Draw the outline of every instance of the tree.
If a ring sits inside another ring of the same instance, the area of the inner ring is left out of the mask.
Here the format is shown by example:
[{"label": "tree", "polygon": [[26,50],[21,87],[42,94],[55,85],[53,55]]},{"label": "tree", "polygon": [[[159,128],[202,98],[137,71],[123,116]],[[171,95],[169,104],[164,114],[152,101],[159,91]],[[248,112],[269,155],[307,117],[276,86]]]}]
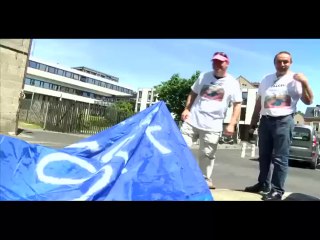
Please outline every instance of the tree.
[{"label": "tree", "polygon": [[196,73],[192,75],[190,79],[185,79],[180,77],[179,74],[174,74],[171,79],[158,85],[154,87],[157,95],[158,100],[161,100],[165,102],[170,112],[175,114],[175,121],[180,121],[180,116],[185,107],[187,97],[191,90],[191,87],[200,75],[200,71],[196,71]]},{"label": "tree", "polygon": [[117,110],[123,113],[127,113],[128,115],[132,115],[134,112],[134,103],[133,103],[129,101],[119,101],[115,103],[115,106]]},{"label": "tree", "polygon": [[134,114],[134,103],[131,101],[119,100],[121,101],[118,101],[113,104],[109,105],[105,107],[106,109],[105,113],[104,118],[107,122],[109,126],[112,126],[130,117]]},{"label": "tree", "polygon": [[300,115],[304,116],[304,112],[303,114],[300,110],[296,112],[296,114],[300,114]]}]

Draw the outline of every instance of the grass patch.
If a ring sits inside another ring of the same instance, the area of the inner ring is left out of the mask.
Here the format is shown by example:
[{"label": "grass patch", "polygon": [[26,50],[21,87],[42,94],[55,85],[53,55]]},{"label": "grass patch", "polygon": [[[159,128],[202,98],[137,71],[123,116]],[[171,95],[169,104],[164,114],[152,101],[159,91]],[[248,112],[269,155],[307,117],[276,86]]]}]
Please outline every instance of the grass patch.
[{"label": "grass patch", "polygon": [[25,129],[41,129],[43,128],[39,125],[25,122],[21,121],[19,121],[18,124],[18,128]]}]

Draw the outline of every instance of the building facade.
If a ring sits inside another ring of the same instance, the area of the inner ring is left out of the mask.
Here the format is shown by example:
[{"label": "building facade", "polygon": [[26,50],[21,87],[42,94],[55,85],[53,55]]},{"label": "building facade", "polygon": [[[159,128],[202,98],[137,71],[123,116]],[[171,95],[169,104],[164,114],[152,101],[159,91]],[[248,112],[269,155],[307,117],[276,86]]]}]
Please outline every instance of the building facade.
[{"label": "building facade", "polygon": [[302,124],[303,126],[304,122],[304,118],[303,114],[297,113],[294,115],[294,123],[297,124]]},{"label": "building facade", "polygon": [[[247,80],[247,79],[242,76],[240,76],[236,79],[239,81],[242,94],[243,101],[241,105],[241,109],[240,116],[234,137],[234,140],[239,142],[239,140],[249,140],[249,132],[250,124],[254,109],[257,98],[258,86],[259,86],[258,82],[253,84]],[[225,120],[224,121],[224,127],[226,127],[230,121],[232,114],[233,110],[233,107],[234,106],[230,105],[227,111]]]},{"label": "building facade", "polygon": [[308,125],[312,126],[319,134],[320,130],[320,105],[316,105],[315,107],[307,107],[304,117],[304,121],[306,125]]},{"label": "building facade", "polygon": [[149,107],[158,101],[155,93],[155,89],[151,88],[139,88],[137,92],[135,108],[135,112],[139,112]]},{"label": "building facade", "polygon": [[56,98],[60,100],[64,99],[94,104],[107,104],[122,99],[126,99],[133,98],[135,94],[134,90],[127,87],[119,83],[119,79],[110,75],[99,72],[95,70],[84,67],[78,67],[72,68],[52,63],[32,57],[30,57],[28,62],[25,80],[23,89],[26,97],[39,100],[48,100],[52,98]]}]

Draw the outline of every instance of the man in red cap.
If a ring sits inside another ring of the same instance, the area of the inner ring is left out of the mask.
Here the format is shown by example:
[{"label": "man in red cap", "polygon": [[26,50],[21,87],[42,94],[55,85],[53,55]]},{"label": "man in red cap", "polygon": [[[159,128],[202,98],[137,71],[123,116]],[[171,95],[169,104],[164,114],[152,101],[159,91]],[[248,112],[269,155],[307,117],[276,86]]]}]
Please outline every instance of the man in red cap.
[{"label": "man in red cap", "polygon": [[199,138],[199,152],[197,160],[210,189],[215,187],[212,182],[212,175],[217,147],[220,137],[223,131],[223,122],[230,102],[233,102],[233,112],[229,123],[225,129],[223,134],[227,136],[232,136],[240,114],[242,98],[242,94],[239,83],[234,77],[227,73],[227,70],[230,62],[228,56],[222,52],[217,52],[213,55],[212,62],[213,71],[202,73],[191,88],[191,91],[187,98],[185,109],[182,113],[181,118],[184,121],[181,127],[181,132],[185,140],[189,147]]}]

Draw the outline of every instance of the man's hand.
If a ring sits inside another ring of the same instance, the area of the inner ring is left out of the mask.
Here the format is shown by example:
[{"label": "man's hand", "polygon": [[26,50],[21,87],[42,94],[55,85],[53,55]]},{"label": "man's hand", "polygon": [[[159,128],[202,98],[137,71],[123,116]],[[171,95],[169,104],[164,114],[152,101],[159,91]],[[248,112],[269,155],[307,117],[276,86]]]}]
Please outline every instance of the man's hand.
[{"label": "man's hand", "polygon": [[181,116],[181,120],[184,121],[185,121],[189,118],[190,112],[188,109],[186,109],[182,112]]},{"label": "man's hand", "polygon": [[248,132],[250,133],[248,134],[253,134],[256,129],[256,126],[254,125],[250,125],[250,128]]},{"label": "man's hand", "polygon": [[228,136],[232,136],[234,133],[234,128],[235,128],[233,124],[228,124],[224,131],[223,135]]},{"label": "man's hand", "polygon": [[301,101],[307,105],[308,105],[312,104],[313,100],[313,93],[309,85],[307,78],[301,73],[296,73],[298,74],[294,74],[293,78],[297,81],[301,83],[302,87],[302,95],[300,99],[303,100]]},{"label": "man's hand", "polygon": [[308,81],[305,75],[301,73],[297,73],[295,74],[294,74],[293,78],[297,81],[299,82],[303,85],[307,85],[308,83]]}]

